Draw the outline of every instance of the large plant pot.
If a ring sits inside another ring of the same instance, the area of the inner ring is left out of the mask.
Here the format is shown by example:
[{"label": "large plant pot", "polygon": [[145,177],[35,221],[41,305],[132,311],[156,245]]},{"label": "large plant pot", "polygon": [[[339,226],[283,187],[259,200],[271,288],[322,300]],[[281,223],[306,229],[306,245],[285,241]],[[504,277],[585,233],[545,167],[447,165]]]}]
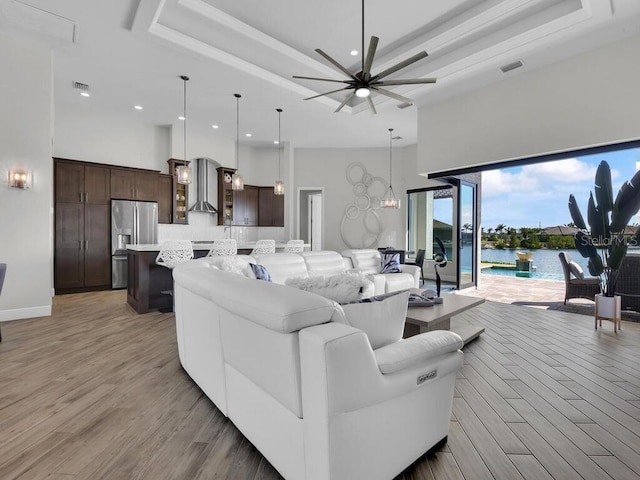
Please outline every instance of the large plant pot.
[{"label": "large plant pot", "polygon": [[602,320],[608,320],[614,322],[614,332],[620,329],[621,309],[621,297],[619,296],[608,297],[601,294],[595,294],[595,328],[598,329],[598,321],[600,322],[600,326],[602,326]]}]

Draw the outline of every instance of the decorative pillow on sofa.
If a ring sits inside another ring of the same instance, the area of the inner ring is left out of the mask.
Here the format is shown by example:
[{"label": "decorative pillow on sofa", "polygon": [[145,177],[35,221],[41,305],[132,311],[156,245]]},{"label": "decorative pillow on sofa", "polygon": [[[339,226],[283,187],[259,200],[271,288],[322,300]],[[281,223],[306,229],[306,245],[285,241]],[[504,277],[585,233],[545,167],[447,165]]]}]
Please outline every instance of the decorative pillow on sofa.
[{"label": "decorative pillow on sofa", "polygon": [[347,324],[364,331],[367,335],[371,345],[374,350],[402,339],[406,317],[409,290],[376,296],[356,302],[342,305]]},{"label": "decorative pillow on sofa", "polygon": [[230,272],[245,276],[249,276],[248,274],[249,264],[250,262],[245,258],[237,256],[229,256],[223,259],[219,267],[221,270]]},{"label": "decorative pillow on sofa", "polygon": [[340,303],[345,302],[357,301],[361,298],[361,294],[363,290],[371,285],[371,281],[367,279],[364,275],[352,274],[340,274],[331,276],[317,276],[305,278],[299,277],[290,278],[285,281],[285,285],[295,288],[311,292]]},{"label": "decorative pillow on sofa", "polygon": [[392,273],[401,273],[400,262],[400,257],[399,253],[381,253],[381,265],[380,272],[381,274]]},{"label": "decorative pillow on sofa", "polygon": [[582,269],[579,264],[578,264],[574,261],[570,261],[568,265],[569,267],[570,272],[578,279],[584,279],[584,273]]},{"label": "decorative pillow on sofa", "polygon": [[271,282],[271,277],[268,272],[266,268],[262,265],[251,263],[248,264],[252,272],[256,279]]}]

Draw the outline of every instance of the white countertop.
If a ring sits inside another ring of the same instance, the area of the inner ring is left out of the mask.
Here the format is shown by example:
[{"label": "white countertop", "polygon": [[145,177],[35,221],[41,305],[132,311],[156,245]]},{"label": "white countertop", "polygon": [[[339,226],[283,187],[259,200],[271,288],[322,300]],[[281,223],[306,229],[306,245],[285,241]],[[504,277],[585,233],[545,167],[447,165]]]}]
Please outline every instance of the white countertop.
[{"label": "white countertop", "polygon": [[[147,252],[152,251],[160,251],[162,245],[158,244],[127,244],[126,247],[128,250],[135,251]],[[193,243],[193,250],[210,250],[214,244],[211,243]],[[237,247],[239,249],[252,249],[256,246],[256,242],[248,242],[244,244],[238,244]],[[276,243],[276,249],[283,249],[286,245],[286,243]],[[308,244],[304,244],[305,249],[307,249],[311,246]]]}]

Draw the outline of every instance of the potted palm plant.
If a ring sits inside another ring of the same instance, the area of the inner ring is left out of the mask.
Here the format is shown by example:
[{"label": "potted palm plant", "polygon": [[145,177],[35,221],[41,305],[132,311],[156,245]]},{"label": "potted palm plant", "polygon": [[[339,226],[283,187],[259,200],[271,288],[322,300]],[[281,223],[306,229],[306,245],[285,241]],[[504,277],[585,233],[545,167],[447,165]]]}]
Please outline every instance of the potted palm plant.
[{"label": "potted palm plant", "polygon": [[596,318],[600,316],[613,319],[620,319],[620,298],[615,296],[616,283],[620,267],[630,244],[637,244],[640,233],[640,226],[630,240],[625,237],[625,230],[630,220],[640,209],[640,170],[629,181],[625,182],[620,189],[614,202],[610,167],[606,161],[602,161],[598,166],[595,177],[595,199],[592,191],[590,195],[587,210],[588,228],[573,194],[569,196],[569,209],[573,222],[579,230],[575,235],[575,247],[582,256],[588,259],[588,268],[591,275],[601,277],[601,293],[596,300]]}]

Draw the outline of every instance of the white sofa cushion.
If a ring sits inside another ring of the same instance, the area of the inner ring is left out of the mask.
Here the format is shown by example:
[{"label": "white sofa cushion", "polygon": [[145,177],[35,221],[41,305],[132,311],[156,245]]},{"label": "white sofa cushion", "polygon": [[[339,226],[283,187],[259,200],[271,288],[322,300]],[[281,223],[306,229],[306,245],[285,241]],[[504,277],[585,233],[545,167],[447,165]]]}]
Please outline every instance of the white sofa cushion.
[{"label": "white sofa cushion", "polygon": [[255,256],[256,263],[265,267],[270,276],[273,283],[284,285],[287,279],[297,277],[307,278],[309,276],[305,262],[301,255],[293,253],[273,253],[271,254],[261,254]]},{"label": "white sofa cushion", "polygon": [[317,294],[340,303],[355,301],[373,295],[373,283],[363,275],[342,273],[342,274],[327,276],[313,276],[306,278],[299,277],[287,279],[285,285]]},{"label": "white sofa cushion", "polygon": [[[352,303],[341,305],[345,318],[345,323],[361,330],[366,333],[373,350],[397,342],[402,339],[408,303],[409,291],[404,291],[381,297],[373,297]],[[335,321],[342,321],[337,317]]]},{"label": "white sofa cushion", "polygon": [[419,288],[420,282],[420,268],[414,265],[400,264],[401,273],[396,273],[382,274],[378,273],[380,269],[381,256],[379,251],[374,249],[350,249],[342,252],[343,256],[351,261],[353,268],[364,273],[369,275],[375,286],[375,295],[379,295],[412,288]]},{"label": "white sofa cushion", "polygon": [[391,374],[421,363],[428,359],[437,357],[449,352],[454,352],[460,349],[464,346],[464,342],[460,336],[454,332],[442,330],[436,330],[411,337],[380,348],[374,352],[381,373],[386,374]]},{"label": "white sofa cushion", "polygon": [[335,275],[345,273],[348,267],[345,264],[345,258],[341,256],[338,252],[332,251],[305,251],[300,253],[305,262],[309,276],[320,276]]},{"label": "white sofa cushion", "polygon": [[376,274],[380,272],[380,266],[381,259],[379,251],[374,249],[350,249],[342,252],[342,255],[351,259],[354,268],[368,274]]}]

